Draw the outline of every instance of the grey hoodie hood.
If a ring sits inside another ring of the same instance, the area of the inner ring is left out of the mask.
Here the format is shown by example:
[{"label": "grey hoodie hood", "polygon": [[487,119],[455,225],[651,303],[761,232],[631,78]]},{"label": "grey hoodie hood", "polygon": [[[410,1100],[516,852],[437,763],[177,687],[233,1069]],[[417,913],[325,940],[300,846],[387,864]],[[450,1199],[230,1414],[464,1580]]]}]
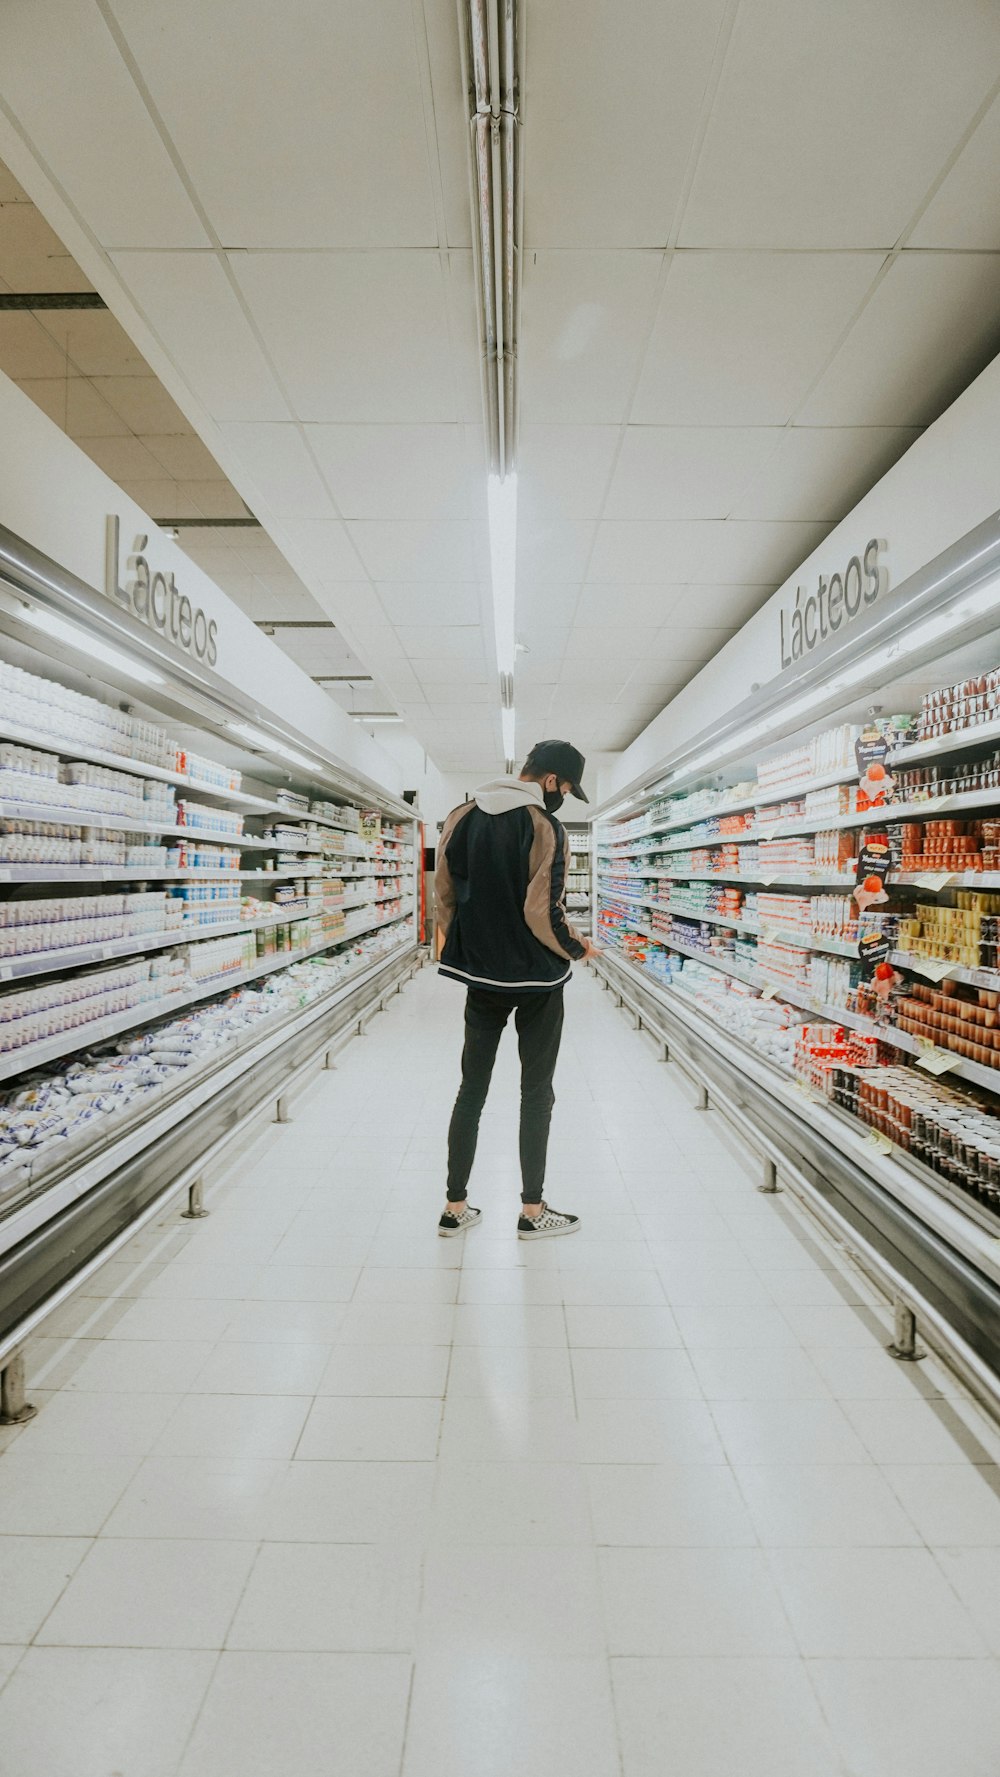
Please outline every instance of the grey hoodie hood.
[{"label": "grey hoodie hood", "polygon": [[532,804],[544,809],[544,800],[541,787],[538,783],[505,776],[479,787],[474,793],[474,801],[479,809],[490,815],[497,815]]}]

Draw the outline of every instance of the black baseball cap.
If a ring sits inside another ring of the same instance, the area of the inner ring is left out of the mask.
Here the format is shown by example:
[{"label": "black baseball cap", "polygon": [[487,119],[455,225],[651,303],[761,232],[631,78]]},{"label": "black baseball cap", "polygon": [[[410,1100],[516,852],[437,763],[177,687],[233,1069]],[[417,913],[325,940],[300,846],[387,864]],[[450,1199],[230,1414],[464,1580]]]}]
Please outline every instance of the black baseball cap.
[{"label": "black baseball cap", "polygon": [[585,803],[589,801],[582,787],[581,781],[585,766],[585,759],[581,752],[567,741],[559,740],[545,740],[534,745],[525,763],[524,770],[535,776],[545,776],[554,773],[560,782],[570,782],[573,797]]}]

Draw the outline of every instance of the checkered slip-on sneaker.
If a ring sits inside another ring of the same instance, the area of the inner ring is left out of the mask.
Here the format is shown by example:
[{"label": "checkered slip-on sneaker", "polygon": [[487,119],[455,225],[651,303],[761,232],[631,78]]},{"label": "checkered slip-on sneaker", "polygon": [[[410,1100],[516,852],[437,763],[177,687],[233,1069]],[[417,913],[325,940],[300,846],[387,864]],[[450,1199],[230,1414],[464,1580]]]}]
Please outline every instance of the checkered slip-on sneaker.
[{"label": "checkered slip-on sneaker", "polygon": [[543,1201],[540,1214],[534,1219],[521,1214],[518,1223],[518,1237],[523,1241],[569,1234],[577,1230],[580,1224],[580,1218],[570,1214],[554,1211]]},{"label": "checkered slip-on sneaker", "polygon": [[478,1208],[470,1207],[466,1201],[460,1205],[456,1204],[455,1208],[457,1213],[444,1212],[439,1220],[438,1231],[440,1237],[453,1237],[464,1233],[481,1221],[482,1211]]}]

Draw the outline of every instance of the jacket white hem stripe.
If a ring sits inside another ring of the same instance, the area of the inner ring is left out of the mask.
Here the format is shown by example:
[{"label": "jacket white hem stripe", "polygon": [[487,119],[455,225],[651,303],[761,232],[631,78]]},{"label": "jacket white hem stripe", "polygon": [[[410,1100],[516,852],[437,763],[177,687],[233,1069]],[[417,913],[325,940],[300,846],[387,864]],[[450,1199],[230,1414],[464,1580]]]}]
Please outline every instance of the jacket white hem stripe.
[{"label": "jacket white hem stripe", "polygon": [[542,990],[564,984],[571,977],[572,969],[570,965],[562,977],[549,981],[528,980],[524,981],[503,981],[482,977],[478,977],[448,965],[440,963],[439,972],[475,985],[507,990],[534,988]]}]

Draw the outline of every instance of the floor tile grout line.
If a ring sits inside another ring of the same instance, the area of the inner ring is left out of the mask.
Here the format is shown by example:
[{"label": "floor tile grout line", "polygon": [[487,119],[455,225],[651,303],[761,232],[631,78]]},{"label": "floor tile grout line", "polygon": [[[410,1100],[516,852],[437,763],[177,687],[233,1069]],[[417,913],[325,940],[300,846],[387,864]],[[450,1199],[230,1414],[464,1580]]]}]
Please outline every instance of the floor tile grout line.
[{"label": "floor tile grout line", "polygon": [[177,1777],[181,1771],[207,1703],[211,1691],[222,1664],[224,1648],[220,1647],[215,1651],[215,1657],[211,1670],[207,1676],[206,1682],[186,1736],[173,1772],[173,1777]]}]

